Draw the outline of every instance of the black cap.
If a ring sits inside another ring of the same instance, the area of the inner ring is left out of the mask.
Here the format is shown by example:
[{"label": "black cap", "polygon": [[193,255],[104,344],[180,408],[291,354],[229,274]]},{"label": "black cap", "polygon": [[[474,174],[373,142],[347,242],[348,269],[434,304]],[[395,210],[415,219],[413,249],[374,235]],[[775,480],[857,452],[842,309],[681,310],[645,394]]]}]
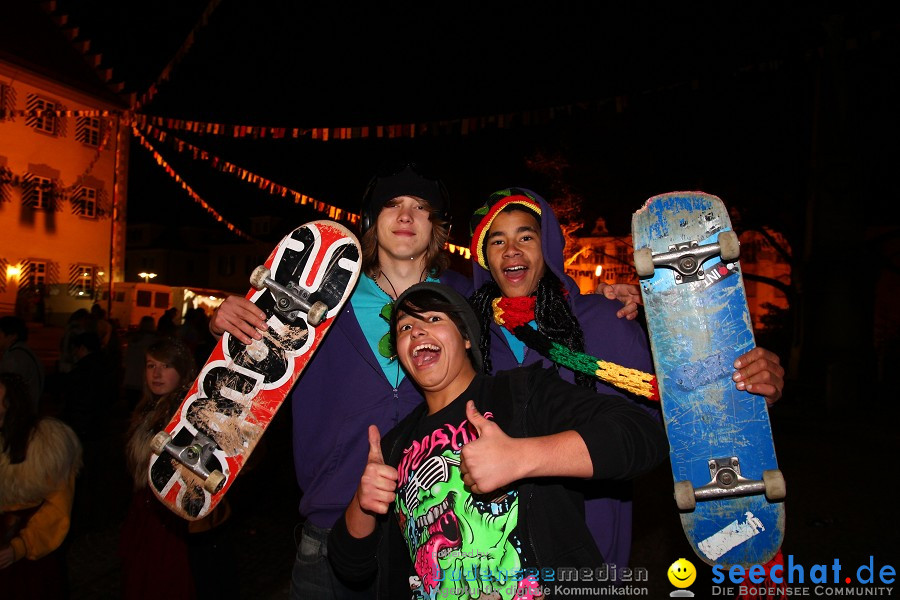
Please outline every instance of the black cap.
[{"label": "black cap", "polygon": [[377,175],[371,179],[363,198],[362,208],[361,233],[365,233],[376,222],[378,214],[387,202],[400,196],[413,196],[428,202],[432,210],[446,220],[448,205],[448,193],[442,182],[438,179],[424,175],[417,167],[415,163],[403,163],[403,165],[387,172],[383,175]]},{"label": "black cap", "polygon": [[431,293],[453,307],[456,314],[459,318],[457,323],[462,322],[460,333],[471,343],[470,353],[475,370],[480,374],[483,370],[483,361],[480,349],[480,334],[481,330],[480,323],[474,311],[469,303],[463,296],[447,285],[433,282],[423,282],[411,286],[398,297],[394,304],[391,320],[391,335],[393,340],[396,334],[397,315],[407,298],[411,295],[423,292]]}]

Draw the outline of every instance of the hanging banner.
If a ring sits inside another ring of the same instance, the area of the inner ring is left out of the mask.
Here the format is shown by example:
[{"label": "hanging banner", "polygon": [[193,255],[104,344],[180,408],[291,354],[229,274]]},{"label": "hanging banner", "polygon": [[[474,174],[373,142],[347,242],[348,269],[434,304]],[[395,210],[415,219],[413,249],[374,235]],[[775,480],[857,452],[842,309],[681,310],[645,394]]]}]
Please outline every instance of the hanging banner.
[{"label": "hanging banner", "polygon": [[489,129],[506,129],[518,126],[527,126],[544,124],[561,117],[571,116],[577,108],[585,109],[584,105],[571,104],[549,108],[485,116],[426,122],[367,126],[311,128],[292,128],[214,123],[139,114],[135,116],[143,127],[150,125],[171,130],[185,131],[200,135],[217,135],[240,138],[260,139],[265,138],[280,139],[287,138],[295,139],[304,138],[321,142],[367,139],[412,139],[425,136],[456,135],[465,136]]},{"label": "hanging banner", "polygon": [[297,204],[305,205],[311,202],[314,209],[327,215],[334,220],[343,220],[354,225],[359,222],[360,215],[312,198],[308,196],[234,164],[149,124],[143,130],[147,137],[151,137],[162,143],[167,143],[180,153],[190,153],[195,160],[207,162],[211,167],[223,172],[231,174],[248,183],[255,185],[261,190],[273,195],[290,198]]},{"label": "hanging banner", "polygon": [[249,241],[258,241],[235,226],[235,225],[228,221],[201,197],[197,194],[165,160],[154,147],[141,133],[136,126],[132,126],[132,130],[142,147],[149,151],[159,166],[182,187],[188,195],[218,222],[223,223],[229,231],[240,237]]},{"label": "hanging banner", "polygon": [[66,117],[82,117],[105,118],[111,118],[122,115],[122,111],[112,110],[89,109],[81,110],[54,110],[38,108],[32,109],[25,109],[7,110],[0,108],[0,121],[17,117],[31,117],[54,116],[59,118]]},{"label": "hanging banner", "polygon": [[207,25],[210,17],[219,4],[221,0],[210,0],[200,17],[198,22],[187,35],[185,40],[170,61],[163,69],[158,77],[136,101],[132,108],[136,111],[152,100],[158,92],[160,86],[168,80],[174,70],[187,54],[193,45],[198,32]]}]

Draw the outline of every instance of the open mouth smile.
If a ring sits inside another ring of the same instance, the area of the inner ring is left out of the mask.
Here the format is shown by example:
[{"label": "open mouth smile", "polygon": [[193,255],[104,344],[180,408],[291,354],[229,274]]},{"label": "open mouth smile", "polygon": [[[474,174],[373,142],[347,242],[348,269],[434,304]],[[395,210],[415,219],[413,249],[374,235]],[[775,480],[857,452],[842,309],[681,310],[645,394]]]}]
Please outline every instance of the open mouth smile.
[{"label": "open mouth smile", "polygon": [[423,368],[437,361],[440,355],[441,351],[440,347],[429,343],[424,343],[416,346],[412,352],[412,364],[418,368]]}]

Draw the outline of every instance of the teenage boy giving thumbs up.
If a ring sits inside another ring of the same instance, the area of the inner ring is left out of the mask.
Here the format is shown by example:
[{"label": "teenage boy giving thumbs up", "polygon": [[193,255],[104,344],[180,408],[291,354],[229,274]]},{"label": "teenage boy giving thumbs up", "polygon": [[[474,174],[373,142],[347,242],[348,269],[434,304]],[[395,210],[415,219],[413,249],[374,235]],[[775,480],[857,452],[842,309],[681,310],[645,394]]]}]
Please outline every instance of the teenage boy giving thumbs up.
[{"label": "teenage boy giving thumbs up", "polygon": [[502,598],[548,593],[595,595],[596,591],[577,581],[561,582],[554,576],[559,570],[600,567],[604,561],[584,523],[584,500],[573,483],[585,479],[626,479],[642,474],[664,460],[668,449],[661,424],[645,411],[616,396],[606,396],[564,381],[539,365],[482,375],[478,320],[466,300],[449,287],[435,283],[413,285],[398,298],[390,324],[396,351],[404,369],[424,394],[425,402],[382,438],[377,427],[370,427],[367,463],[356,494],[330,535],[328,554],[336,573],[350,582],[377,578],[380,598],[467,598],[487,594]]}]

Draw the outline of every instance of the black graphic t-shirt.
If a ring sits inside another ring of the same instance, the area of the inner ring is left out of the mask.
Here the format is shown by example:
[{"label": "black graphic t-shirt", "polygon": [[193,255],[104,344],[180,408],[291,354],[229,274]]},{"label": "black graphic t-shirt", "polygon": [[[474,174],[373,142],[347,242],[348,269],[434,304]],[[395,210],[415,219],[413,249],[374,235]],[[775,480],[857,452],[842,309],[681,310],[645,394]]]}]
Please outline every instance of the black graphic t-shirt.
[{"label": "black graphic t-shirt", "polygon": [[[529,586],[537,586],[523,576],[524,558],[516,530],[518,525],[518,494],[514,488],[483,495],[474,495],[465,489],[460,472],[460,452],[463,445],[477,439],[477,432],[465,416],[465,400],[461,397],[437,413],[423,417],[415,430],[398,466],[399,478],[395,515],[408,548],[413,566],[409,579],[411,599],[477,598],[480,594],[499,593],[501,598],[522,597]],[[494,419],[489,411],[484,417]]]}]

